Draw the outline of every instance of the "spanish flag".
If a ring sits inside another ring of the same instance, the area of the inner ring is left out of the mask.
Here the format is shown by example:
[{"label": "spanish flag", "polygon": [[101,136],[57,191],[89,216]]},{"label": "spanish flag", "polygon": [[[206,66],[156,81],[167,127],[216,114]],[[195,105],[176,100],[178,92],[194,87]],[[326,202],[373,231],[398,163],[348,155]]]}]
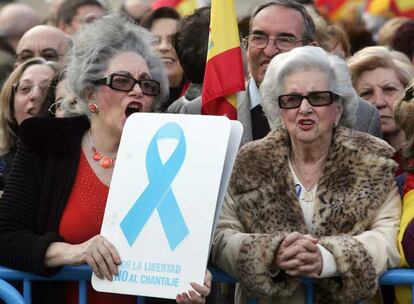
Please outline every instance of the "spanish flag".
[{"label": "spanish flag", "polygon": [[414,0],[367,0],[366,11],[373,15],[377,15],[389,17],[398,16],[403,16],[411,18],[414,18]]},{"label": "spanish flag", "polygon": [[158,9],[158,8],[167,6],[169,7],[173,7],[183,16],[193,14],[194,10],[200,7],[198,0],[155,0],[151,5],[151,9],[154,10]]},{"label": "spanish flag", "polygon": [[[406,229],[409,224],[414,217],[414,173],[406,173],[403,190],[402,197],[402,214],[400,224],[400,228],[399,233],[397,239],[399,249],[401,257],[400,263],[400,267],[409,267],[406,259],[404,253],[402,246],[402,240]],[[401,304],[407,304],[411,303],[411,286],[395,286],[396,303]]]},{"label": "spanish flag", "polygon": [[391,17],[395,14],[391,10],[391,0],[367,0],[365,11],[375,16],[382,16]]},{"label": "spanish flag", "polygon": [[333,21],[344,20],[354,21],[358,14],[359,9],[363,6],[365,0],[315,0],[314,2],[315,6],[322,15],[326,16],[329,20]]},{"label": "spanish flag", "polygon": [[414,18],[414,0],[393,0],[391,3],[391,9],[395,12],[397,16],[405,16],[410,18]]},{"label": "spanish flag", "polygon": [[211,0],[211,9],[210,32],[206,67],[203,86],[202,99],[202,114],[211,115],[225,115],[231,119],[237,119],[237,107],[236,92],[245,90],[243,66],[234,0]]}]

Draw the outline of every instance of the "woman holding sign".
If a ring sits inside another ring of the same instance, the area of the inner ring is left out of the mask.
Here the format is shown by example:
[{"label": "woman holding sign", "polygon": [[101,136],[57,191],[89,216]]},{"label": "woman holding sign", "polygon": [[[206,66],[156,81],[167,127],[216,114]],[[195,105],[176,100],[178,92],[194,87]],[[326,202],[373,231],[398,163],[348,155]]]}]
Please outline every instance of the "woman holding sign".
[{"label": "woman holding sign", "polygon": [[[74,37],[74,44],[67,59],[66,75],[69,87],[78,100],[79,111],[83,116],[48,120],[35,118],[27,120],[21,125],[20,141],[10,178],[0,202],[0,264],[17,269],[44,275],[53,275],[64,265],[89,264],[97,277],[110,280],[117,274],[121,259],[115,247],[103,237],[99,235],[111,178],[124,124],[128,116],[136,112],[149,112],[158,110],[166,100],[168,85],[161,61],[151,46],[152,37],[146,30],[133,24],[124,17],[117,15],[107,15],[86,26]],[[34,301],[41,303],[77,303],[77,285],[65,284],[65,293],[60,287],[42,288],[42,294],[34,292]],[[135,297],[96,292],[88,288],[88,303],[135,303]],[[206,276],[206,286],[193,285],[195,290],[177,296],[178,303],[204,303],[209,291],[210,277]]]},{"label": "woman holding sign", "polygon": [[395,163],[391,158],[395,150],[385,142],[375,137],[349,129],[355,116],[357,97],[351,83],[346,64],[343,60],[317,47],[305,46],[276,56],[270,63],[260,89],[265,112],[273,131],[265,138],[242,147],[238,155],[214,239],[213,261],[220,267],[241,280],[236,293],[236,303],[245,303],[248,296],[260,298],[260,303],[304,303],[304,291],[301,281],[303,277],[315,278],[315,303],[355,303],[372,299],[377,291],[378,277],[389,267],[399,266],[399,257],[396,242],[401,206],[400,198],[394,182]]}]

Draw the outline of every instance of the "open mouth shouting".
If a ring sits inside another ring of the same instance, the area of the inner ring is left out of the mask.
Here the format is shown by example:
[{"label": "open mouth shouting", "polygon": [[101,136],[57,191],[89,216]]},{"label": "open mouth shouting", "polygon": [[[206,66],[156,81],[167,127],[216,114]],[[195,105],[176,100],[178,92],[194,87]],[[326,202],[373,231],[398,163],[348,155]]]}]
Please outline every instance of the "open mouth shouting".
[{"label": "open mouth shouting", "polygon": [[315,123],[313,120],[309,119],[302,119],[297,123],[299,123],[299,127],[304,130],[308,130],[312,128]]},{"label": "open mouth shouting", "polygon": [[139,102],[132,102],[128,104],[126,109],[125,112],[126,117],[128,117],[132,114],[134,113],[141,112],[143,107],[143,105]]}]

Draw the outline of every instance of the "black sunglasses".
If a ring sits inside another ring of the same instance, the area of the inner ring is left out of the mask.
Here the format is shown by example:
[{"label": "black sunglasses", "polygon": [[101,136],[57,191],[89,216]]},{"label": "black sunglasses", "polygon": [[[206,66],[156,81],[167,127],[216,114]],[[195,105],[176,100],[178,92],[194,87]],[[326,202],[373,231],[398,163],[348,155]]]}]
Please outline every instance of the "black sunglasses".
[{"label": "black sunglasses", "polygon": [[132,90],[137,82],[141,89],[141,90],[144,95],[153,96],[157,96],[160,91],[160,84],[158,81],[151,79],[142,79],[138,80],[130,76],[122,74],[114,73],[104,77],[96,81],[95,80],[95,84],[100,85],[106,85],[115,90],[120,91],[128,92]]},{"label": "black sunglasses", "polygon": [[304,99],[307,99],[310,104],[315,107],[322,106],[330,105],[335,101],[339,99],[339,95],[336,94],[330,91],[315,91],[317,92],[312,92],[307,95],[302,95],[297,93],[291,94],[280,95],[278,98],[279,107],[282,109],[292,109],[300,107],[301,104]]}]

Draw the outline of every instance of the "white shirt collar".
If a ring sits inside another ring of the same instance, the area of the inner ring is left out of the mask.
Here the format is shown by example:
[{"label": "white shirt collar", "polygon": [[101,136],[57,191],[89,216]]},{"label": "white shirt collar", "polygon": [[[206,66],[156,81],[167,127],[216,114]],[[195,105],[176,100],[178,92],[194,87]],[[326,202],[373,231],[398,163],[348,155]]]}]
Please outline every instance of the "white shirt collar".
[{"label": "white shirt collar", "polygon": [[249,88],[250,106],[250,110],[257,106],[257,105],[261,104],[261,98],[259,92],[259,90],[255,81],[252,77],[249,82]]}]

